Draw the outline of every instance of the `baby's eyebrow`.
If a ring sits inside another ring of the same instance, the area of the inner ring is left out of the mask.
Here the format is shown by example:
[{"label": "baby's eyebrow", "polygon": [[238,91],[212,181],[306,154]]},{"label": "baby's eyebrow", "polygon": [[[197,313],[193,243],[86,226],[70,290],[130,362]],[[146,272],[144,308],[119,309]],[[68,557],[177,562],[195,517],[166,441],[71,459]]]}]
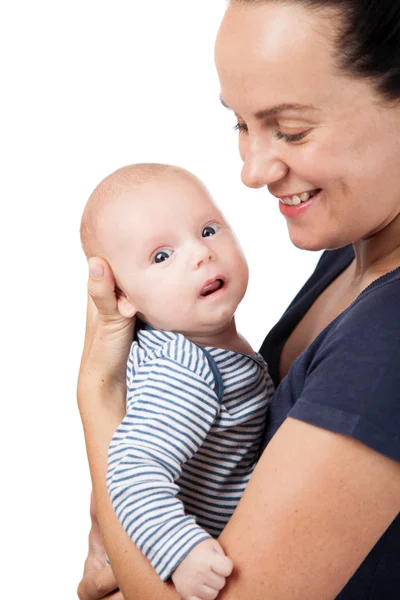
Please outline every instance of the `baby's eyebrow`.
[{"label": "baby's eyebrow", "polygon": [[149,232],[145,231],[147,232],[143,232],[140,238],[140,243],[141,247],[145,247],[147,248],[158,245],[164,243],[165,239],[169,237],[169,233],[164,231],[154,232]]},{"label": "baby's eyebrow", "polygon": [[[318,109],[314,106],[309,104],[289,103],[282,103],[269,108],[258,111],[254,115],[256,119],[261,120],[271,117],[276,116],[281,113],[287,111],[291,110],[298,111],[315,111]],[[223,106],[229,110],[233,110],[224,100],[220,94],[220,101]]]}]

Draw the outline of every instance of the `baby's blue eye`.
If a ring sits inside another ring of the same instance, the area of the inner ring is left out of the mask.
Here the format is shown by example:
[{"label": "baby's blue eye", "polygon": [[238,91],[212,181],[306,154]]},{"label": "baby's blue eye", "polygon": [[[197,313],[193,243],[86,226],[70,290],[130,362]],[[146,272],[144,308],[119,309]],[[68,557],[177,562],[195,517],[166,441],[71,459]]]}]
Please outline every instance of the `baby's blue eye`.
[{"label": "baby's blue eye", "polygon": [[202,236],[203,238],[208,237],[215,235],[218,231],[219,229],[218,225],[214,224],[210,224],[204,228],[202,232]]},{"label": "baby's blue eye", "polygon": [[172,254],[172,250],[164,249],[162,250],[157,252],[154,257],[154,263],[161,263],[167,260]]}]

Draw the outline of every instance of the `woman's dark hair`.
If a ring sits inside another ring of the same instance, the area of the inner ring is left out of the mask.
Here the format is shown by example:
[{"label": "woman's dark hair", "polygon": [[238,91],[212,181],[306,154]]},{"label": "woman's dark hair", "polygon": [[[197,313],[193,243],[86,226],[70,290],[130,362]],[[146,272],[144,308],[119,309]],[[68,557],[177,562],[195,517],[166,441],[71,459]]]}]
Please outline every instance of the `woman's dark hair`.
[{"label": "woman's dark hair", "polygon": [[297,4],[313,10],[329,9],[337,14],[339,27],[336,32],[337,36],[336,40],[338,67],[343,71],[357,77],[368,79],[384,99],[391,101],[400,101],[400,0],[232,0],[232,4],[256,5],[271,2],[288,5]]}]

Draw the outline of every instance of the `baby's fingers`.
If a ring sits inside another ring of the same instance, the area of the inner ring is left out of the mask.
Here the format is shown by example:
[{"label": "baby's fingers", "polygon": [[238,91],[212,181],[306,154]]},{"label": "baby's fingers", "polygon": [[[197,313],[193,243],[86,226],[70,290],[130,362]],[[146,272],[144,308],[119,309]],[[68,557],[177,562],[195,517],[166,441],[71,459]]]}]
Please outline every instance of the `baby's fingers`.
[{"label": "baby's fingers", "polygon": [[212,571],[210,570],[204,580],[204,584],[216,590],[220,591],[225,585],[226,581],[226,577],[218,575]]},{"label": "baby's fingers", "polygon": [[215,553],[212,558],[211,565],[211,570],[217,575],[224,577],[228,577],[231,573],[233,569],[233,564],[230,558],[224,555],[218,554],[220,553]]},{"label": "baby's fingers", "polygon": [[219,591],[211,588],[205,585],[203,585],[200,589],[197,596],[193,596],[188,600],[214,600],[217,598]]}]

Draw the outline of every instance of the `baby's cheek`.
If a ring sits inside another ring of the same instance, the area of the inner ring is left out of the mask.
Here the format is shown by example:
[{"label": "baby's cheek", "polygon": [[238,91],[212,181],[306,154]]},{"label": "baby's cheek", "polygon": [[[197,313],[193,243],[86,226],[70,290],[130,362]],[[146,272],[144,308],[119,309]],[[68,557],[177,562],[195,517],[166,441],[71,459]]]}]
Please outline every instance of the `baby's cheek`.
[{"label": "baby's cheek", "polygon": [[232,257],[231,263],[230,263],[233,267],[235,271],[235,276],[241,276],[242,279],[246,279],[248,276],[248,265],[245,257],[242,251],[238,248]]},{"label": "baby's cheek", "polygon": [[169,306],[169,312],[172,318],[176,319],[178,317],[184,317],[190,310],[190,303],[186,293],[182,290],[176,290],[173,296],[173,301]]},{"label": "baby's cheek", "polygon": [[172,286],[161,290],[157,290],[147,312],[148,320],[152,326],[158,329],[169,330],[178,330],[182,328],[186,325],[185,321],[193,314],[192,307],[187,296],[182,289]]}]

